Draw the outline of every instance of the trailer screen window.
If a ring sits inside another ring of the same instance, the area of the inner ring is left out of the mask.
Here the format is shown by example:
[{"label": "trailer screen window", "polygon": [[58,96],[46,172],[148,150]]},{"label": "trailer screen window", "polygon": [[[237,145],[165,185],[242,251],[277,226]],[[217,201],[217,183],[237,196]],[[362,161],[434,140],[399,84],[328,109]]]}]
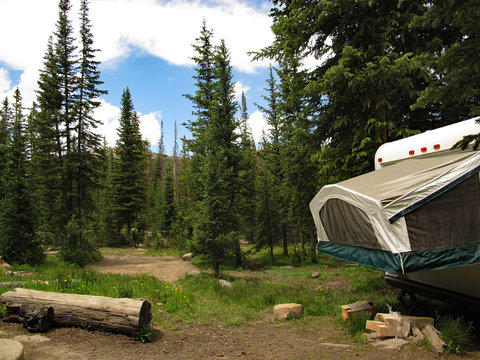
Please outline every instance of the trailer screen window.
[{"label": "trailer screen window", "polygon": [[415,210],[405,216],[411,247],[412,251],[420,251],[433,249],[446,248],[475,243],[480,241],[480,208],[478,205],[480,202],[480,184],[478,175],[474,175],[441,195]]},{"label": "trailer screen window", "polygon": [[377,239],[372,226],[366,213],[361,209],[344,201],[337,199],[331,199],[326,201],[320,212],[320,219],[327,235],[330,241],[336,243],[368,248],[373,249],[380,249]]}]

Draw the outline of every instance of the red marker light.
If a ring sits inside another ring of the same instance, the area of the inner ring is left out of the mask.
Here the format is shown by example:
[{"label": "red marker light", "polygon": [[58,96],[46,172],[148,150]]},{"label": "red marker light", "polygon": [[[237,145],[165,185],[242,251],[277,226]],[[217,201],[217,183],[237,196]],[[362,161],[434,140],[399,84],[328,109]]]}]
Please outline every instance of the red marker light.
[{"label": "red marker light", "polygon": [[440,148],[440,144],[436,144],[432,147],[436,150]]},{"label": "red marker light", "polygon": [[410,150],[409,153],[409,155],[414,155],[415,151],[414,153],[414,150]]},{"label": "red marker light", "polygon": [[422,147],[421,150],[421,152],[426,152],[427,151],[427,147]]},{"label": "red marker light", "polygon": [[378,158],[378,162],[380,163],[384,160],[382,158]]}]

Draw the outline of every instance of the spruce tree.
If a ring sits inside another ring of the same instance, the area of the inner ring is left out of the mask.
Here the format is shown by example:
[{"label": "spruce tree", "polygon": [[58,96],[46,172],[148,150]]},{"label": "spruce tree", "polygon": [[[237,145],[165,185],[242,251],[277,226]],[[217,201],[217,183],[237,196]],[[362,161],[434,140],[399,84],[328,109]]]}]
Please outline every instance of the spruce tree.
[{"label": "spruce tree", "polygon": [[238,238],[239,223],[237,201],[239,189],[238,178],[239,160],[239,150],[235,131],[238,125],[235,116],[238,106],[234,99],[232,73],[228,51],[223,41],[213,54],[211,44],[211,32],[206,30],[206,26],[204,21],[198,45],[194,46],[198,56],[193,57],[197,64],[196,72],[197,86],[196,96],[186,96],[192,101],[196,111],[197,119],[190,121],[189,126],[192,130],[193,138],[188,144],[193,153],[191,163],[191,173],[195,186],[196,196],[193,231],[194,245],[195,252],[209,259],[214,271],[214,275],[218,278],[221,263],[228,250],[232,248]]},{"label": "spruce tree", "polygon": [[70,0],[60,0],[58,7],[58,18],[55,35],[55,63],[59,84],[59,92],[61,96],[61,101],[59,113],[61,128],[60,127],[64,155],[62,159],[62,179],[63,213],[66,224],[74,215],[78,220],[78,214],[75,213],[75,202],[77,195],[75,188],[75,172],[79,164],[76,159],[77,155],[75,152],[75,130],[78,124],[74,111],[74,106],[78,99],[78,81],[77,77],[78,67],[78,58],[76,54],[77,47],[73,35],[73,27],[71,21],[68,16],[71,9]]},{"label": "spruce tree", "polygon": [[76,122],[74,152],[74,171],[73,175],[75,198],[75,214],[80,220],[92,210],[92,192],[97,185],[98,179],[98,173],[102,160],[99,155],[101,154],[101,137],[95,131],[101,122],[93,117],[94,110],[100,106],[99,97],[107,92],[98,88],[102,83],[98,69],[99,62],[95,60],[95,54],[98,50],[92,48],[93,37],[88,16],[88,0],[81,0],[80,24],[81,46],[80,64],[78,74],[78,98],[74,105]]},{"label": "spruce tree", "polygon": [[44,256],[40,244],[36,237],[27,180],[26,163],[27,159],[26,154],[25,122],[24,118],[20,92],[17,87],[14,96],[14,103],[13,122],[10,133],[11,137],[7,149],[7,161],[3,170],[2,180],[4,188],[4,193],[0,201],[0,256],[9,263],[14,263],[35,265],[42,261]]},{"label": "spruce tree", "polygon": [[[276,189],[274,185],[274,176],[270,171],[264,156],[260,156],[258,174],[256,178],[256,207],[255,211],[256,223],[255,233],[257,245],[256,246],[257,250],[266,246],[268,247],[271,264],[274,265],[275,261],[273,250],[274,245],[279,237],[279,225],[281,220],[278,209],[275,208],[275,200],[279,197],[275,194]],[[265,151],[268,141],[264,133],[261,145],[264,148],[259,151]]]},{"label": "spruce tree", "polygon": [[138,116],[134,109],[129,89],[127,87],[122,94],[121,107],[120,125],[117,131],[118,135],[118,139],[116,144],[115,163],[113,177],[114,201],[115,223],[119,232],[124,227],[126,231],[126,238],[130,245],[134,245],[132,229],[140,214],[143,209],[146,196],[146,145],[141,136]]},{"label": "spruce tree", "polygon": [[162,188],[160,201],[159,212],[157,215],[159,218],[159,229],[161,233],[164,238],[168,238],[175,216],[174,191],[174,176],[172,167],[168,161],[166,169],[166,172]]},{"label": "spruce tree", "polygon": [[[270,199],[272,216],[279,220],[275,225],[273,242],[281,234],[277,226],[281,226],[281,233],[283,252],[284,256],[288,256],[288,240],[287,236],[288,212],[288,197],[284,189],[285,183],[285,171],[282,160],[285,155],[286,141],[283,131],[283,122],[280,110],[280,96],[278,85],[274,75],[274,69],[271,65],[269,68],[269,76],[266,81],[267,85],[264,89],[267,94],[262,96],[266,103],[266,106],[256,105],[260,109],[264,115],[264,119],[270,128],[269,132],[265,136],[262,142],[263,151],[261,151],[262,165],[262,171],[266,172],[263,176],[267,181],[270,180],[273,191]],[[264,239],[259,237],[260,244],[266,244],[268,239]],[[266,182],[261,182],[258,184],[263,186]]]},{"label": "spruce tree", "polygon": [[[248,114],[246,98],[242,90],[240,113],[241,115],[239,123],[240,127],[240,144],[239,181],[239,195],[237,201],[239,208],[241,230],[247,242],[251,243],[253,239],[255,216],[255,180],[257,164],[256,147],[248,123]],[[241,266],[240,246],[236,243],[236,260],[237,266]]]},{"label": "spruce tree", "polygon": [[37,224],[37,230],[51,241],[55,241],[55,238],[60,238],[65,220],[63,208],[62,187],[61,179],[62,175],[62,160],[64,153],[62,147],[60,115],[62,97],[60,90],[60,82],[56,65],[56,59],[54,51],[53,39],[50,37],[44,59],[44,66],[40,73],[38,84],[39,89],[37,92],[38,114],[29,118],[28,128],[30,135],[32,186]]},{"label": "spruce tree", "polygon": [[8,148],[10,140],[9,132],[10,132],[11,123],[13,116],[11,108],[7,96],[2,103],[2,107],[0,110],[0,200],[4,194],[4,181],[6,165],[8,161]]}]

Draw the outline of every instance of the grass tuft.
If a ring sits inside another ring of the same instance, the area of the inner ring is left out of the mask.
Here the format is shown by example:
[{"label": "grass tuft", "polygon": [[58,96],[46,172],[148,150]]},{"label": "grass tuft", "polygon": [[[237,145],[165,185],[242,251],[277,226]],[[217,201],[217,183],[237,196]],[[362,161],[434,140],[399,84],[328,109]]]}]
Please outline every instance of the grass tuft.
[{"label": "grass tuft", "polygon": [[440,332],[440,336],[447,346],[446,351],[456,353],[458,354],[464,351],[465,348],[472,344],[474,327],[472,322],[467,322],[461,317],[455,318],[451,315],[437,318],[437,328]]}]

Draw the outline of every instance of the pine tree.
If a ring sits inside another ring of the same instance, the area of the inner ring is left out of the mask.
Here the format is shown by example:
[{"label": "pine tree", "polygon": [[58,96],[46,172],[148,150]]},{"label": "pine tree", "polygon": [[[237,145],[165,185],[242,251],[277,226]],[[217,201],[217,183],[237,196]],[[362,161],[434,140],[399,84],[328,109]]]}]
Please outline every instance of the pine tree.
[{"label": "pine tree", "polygon": [[43,259],[43,252],[39,242],[36,238],[26,175],[26,141],[25,136],[23,111],[20,92],[17,87],[14,96],[14,105],[13,122],[11,130],[11,138],[8,145],[7,160],[3,173],[2,180],[4,188],[4,193],[0,201],[0,256],[7,262],[23,264],[26,263],[33,265],[40,263]]},{"label": "pine tree", "polygon": [[60,112],[62,97],[60,90],[60,82],[56,65],[56,59],[54,51],[53,39],[50,37],[44,59],[44,67],[40,72],[40,77],[38,83],[39,89],[37,93],[38,114],[29,118],[28,128],[30,133],[31,155],[32,189],[34,198],[35,212],[37,219],[37,229],[41,234],[50,238],[53,236],[59,238],[66,220],[62,208],[62,190],[61,181],[63,152],[61,135]]},{"label": "pine tree", "polygon": [[433,37],[431,33],[425,32],[411,25],[413,21],[424,13],[428,5],[414,0],[402,1],[359,1],[351,0],[339,2],[312,0],[292,3],[288,1],[278,0],[271,13],[274,23],[273,30],[276,35],[274,43],[259,55],[276,59],[279,63],[295,59],[301,64],[306,56],[311,55],[319,60],[319,66],[305,73],[306,79],[303,95],[308,102],[306,116],[316,119],[311,129],[323,166],[321,170],[322,182],[335,182],[372,169],[375,150],[384,142],[411,134],[410,129],[419,129],[418,125],[425,126],[433,117],[428,112],[411,110],[417,95],[427,84],[428,72],[422,61],[426,49]]},{"label": "pine tree", "polygon": [[132,229],[142,210],[146,195],[146,149],[145,142],[142,140],[139,125],[139,119],[134,109],[129,89],[127,87],[123,93],[121,102],[122,106],[116,147],[116,155],[113,178],[114,196],[115,222],[118,230],[126,227],[126,237],[128,242],[132,245],[134,244]]},{"label": "pine tree", "polygon": [[226,253],[238,239],[238,208],[236,202],[238,195],[238,182],[239,152],[236,133],[237,123],[234,117],[238,106],[234,100],[232,73],[228,51],[223,41],[213,54],[211,46],[211,32],[206,30],[206,26],[204,21],[198,45],[194,46],[198,56],[193,58],[197,64],[196,72],[197,86],[196,96],[186,96],[193,102],[197,119],[189,123],[189,127],[192,131],[193,138],[189,143],[189,148],[193,152],[190,171],[195,185],[196,196],[193,231],[194,245],[195,252],[208,258],[213,268],[215,276],[219,276],[220,265]]},{"label": "pine tree", "polygon": [[[253,238],[255,217],[255,180],[257,161],[255,143],[248,125],[248,114],[246,98],[242,90],[240,113],[240,154],[239,172],[240,192],[237,201],[239,208],[241,230],[247,242],[252,242]],[[237,266],[241,266],[241,258],[239,254],[240,247],[238,243],[236,251],[236,256]]]},{"label": "pine tree", "polygon": [[101,137],[95,131],[101,122],[93,117],[94,110],[100,106],[99,97],[107,92],[98,88],[103,83],[100,79],[100,74],[97,69],[99,64],[95,59],[95,54],[98,50],[92,49],[93,39],[90,22],[88,16],[88,0],[81,0],[81,6],[80,30],[81,40],[81,55],[78,76],[78,98],[74,105],[76,121],[74,152],[74,164],[75,170],[73,176],[75,191],[75,214],[81,222],[84,214],[88,214],[92,209],[91,204],[93,204],[92,195],[92,191],[97,185],[97,181],[98,171],[101,165],[102,160],[99,156],[101,152]]},{"label": "pine tree", "polygon": [[59,17],[57,22],[55,36],[55,63],[59,86],[59,92],[61,96],[61,105],[59,109],[60,128],[64,155],[62,159],[62,185],[63,207],[62,212],[65,218],[66,224],[75,215],[78,221],[78,214],[75,213],[75,202],[77,195],[75,188],[75,172],[79,165],[75,151],[75,136],[74,131],[78,125],[76,116],[74,112],[76,103],[78,99],[78,81],[77,77],[78,67],[78,59],[76,53],[77,49],[73,35],[73,27],[68,16],[71,6],[69,0],[60,0],[58,8]]},{"label": "pine tree", "polygon": [[[268,246],[271,264],[274,265],[275,261],[273,250],[274,245],[279,236],[279,229],[280,219],[279,212],[275,207],[275,201],[278,197],[275,193],[276,189],[274,186],[274,176],[270,171],[263,156],[261,156],[259,161],[260,163],[258,174],[256,178],[256,207],[255,211],[256,221],[256,237],[257,243],[256,248],[259,249],[265,246]],[[268,141],[264,135],[261,144],[264,152],[267,145],[268,147]]]},{"label": "pine tree", "polygon": [[0,200],[4,195],[4,183],[5,171],[6,165],[8,161],[8,148],[10,140],[9,132],[10,132],[11,123],[13,116],[7,96],[2,103],[2,107],[0,111]]},{"label": "pine tree", "polygon": [[[281,232],[283,251],[284,256],[288,256],[288,241],[287,237],[288,211],[288,199],[284,187],[285,183],[284,179],[285,175],[285,171],[283,167],[283,159],[285,152],[285,141],[283,131],[283,124],[280,109],[280,95],[277,83],[274,74],[274,70],[272,66],[269,67],[269,76],[266,81],[267,85],[264,89],[267,94],[262,96],[266,103],[266,107],[256,104],[256,106],[264,113],[264,118],[270,129],[268,133],[263,140],[262,144],[263,150],[260,155],[263,160],[263,170],[267,173],[263,175],[267,180],[271,179],[272,197],[270,198],[271,208],[274,213],[271,216],[279,220],[276,224],[281,225]],[[259,238],[261,244],[266,243],[266,239]],[[278,229],[275,229],[274,234],[279,234]],[[259,184],[264,186],[264,183]],[[275,236],[273,241],[276,241]]]},{"label": "pine tree", "polygon": [[159,206],[159,211],[157,215],[159,218],[159,228],[161,233],[163,237],[168,238],[175,216],[174,189],[174,176],[172,167],[168,161],[166,169],[166,172],[163,185],[161,189],[161,198]]}]

